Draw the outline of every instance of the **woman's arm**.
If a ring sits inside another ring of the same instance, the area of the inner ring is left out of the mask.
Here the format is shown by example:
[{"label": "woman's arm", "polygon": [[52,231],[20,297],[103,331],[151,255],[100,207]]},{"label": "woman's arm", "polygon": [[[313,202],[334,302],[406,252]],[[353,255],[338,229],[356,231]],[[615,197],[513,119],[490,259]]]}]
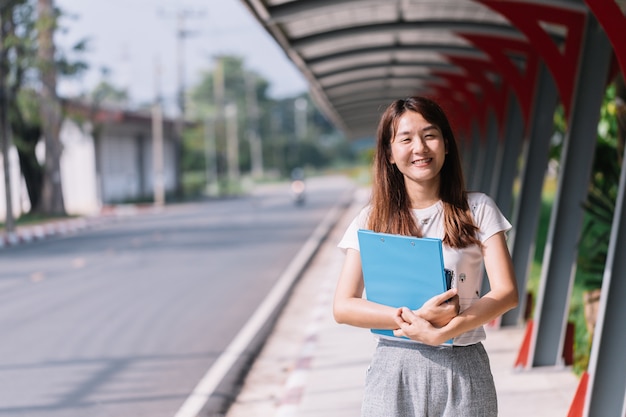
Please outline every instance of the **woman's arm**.
[{"label": "woman's arm", "polygon": [[381,305],[368,301],[362,298],[364,287],[360,255],[360,252],[354,249],[347,249],[345,260],[340,274],[334,298],[333,309],[334,319],[341,324],[347,324],[359,327],[385,329],[396,329],[397,327],[394,318],[396,308]]},{"label": "woman's arm", "polygon": [[[397,308],[382,305],[362,298],[364,288],[360,252],[353,249],[347,249],[346,256],[336,289],[333,307],[334,318],[338,323],[351,325],[359,327],[381,329],[399,329],[395,319]],[[437,326],[447,323],[458,312],[458,303],[455,288],[437,296],[427,302],[420,315],[430,320]],[[454,298],[454,303],[445,304],[446,299]]]},{"label": "woman's arm", "polygon": [[440,328],[436,328],[407,308],[396,309],[396,325],[399,329],[395,332],[397,336],[405,336],[426,344],[437,345],[486,323],[518,305],[518,290],[511,259],[503,232],[499,232],[486,240],[483,244],[483,253],[485,267],[490,284],[490,291],[444,326]]}]

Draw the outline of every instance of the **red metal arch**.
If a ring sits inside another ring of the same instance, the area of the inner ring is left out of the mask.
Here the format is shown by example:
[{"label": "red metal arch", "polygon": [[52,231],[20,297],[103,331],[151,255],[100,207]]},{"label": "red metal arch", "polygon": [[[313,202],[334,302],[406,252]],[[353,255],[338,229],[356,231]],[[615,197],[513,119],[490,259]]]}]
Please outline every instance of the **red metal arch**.
[{"label": "red metal arch", "polygon": [[[553,76],[561,97],[566,114],[569,114],[578,69],[586,15],[580,12],[556,6],[536,4],[525,2],[494,0],[476,0],[487,6],[503,15],[527,37],[531,45],[539,54],[545,62]],[[558,46],[540,24],[548,23],[565,27],[567,31],[562,48]]]},{"label": "red metal arch", "polygon": [[[523,116],[527,123],[530,119],[530,113],[533,100],[538,68],[538,58],[531,46],[526,42],[512,39],[496,38],[484,35],[468,34],[459,34],[467,39],[489,56],[492,62],[499,70],[503,77],[511,87],[515,93],[519,101]],[[521,69],[513,63],[509,54],[513,54],[523,57],[526,63],[525,68]]]},{"label": "red metal arch", "polygon": [[503,78],[501,85],[496,85],[492,80],[487,77],[488,73],[498,74],[497,66],[495,67],[492,62],[478,59],[454,56],[448,57],[448,59],[457,66],[464,68],[468,74],[472,74],[480,85],[484,94],[484,98],[487,104],[489,104],[496,115],[500,132],[499,138],[502,138],[503,131],[507,106],[507,96],[508,89]]},{"label": "red metal arch", "polygon": [[[443,72],[432,72],[433,75],[447,81],[447,89],[440,86],[432,86],[436,89],[443,95],[447,93],[447,101],[455,101],[469,107],[465,112],[474,116],[479,116],[474,118],[479,121],[479,126],[483,133],[486,132],[486,111],[487,107],[484,93],[481,91],[482,99],[469,89],[469,85],[473,80],[465,76]],[[467,125],[471,124],[471,117],[467,120],[463,120],[463,124]],[[484,138],[485,134],[480,136]]]},{"label": "red metal arch", "polygon": [[614,51],[616,57],[622,73],[626,75],[626,34],[623,32],[626,27],[626,18],[615,1],[607,0],[585,0],[585,2],[603,28],[609,39],[613,47]]},{"label": "red metal arch", "polygon": [[[437,85],[430,88],[433,92],[432,97],[441,105],[445,112],[457,137],[457,140],[471,138],[471,126],[473,113],[467,101],[463,100],[466,96],[447,86]],[[463,99],[456,98],[457,95],[462,97]]]}]

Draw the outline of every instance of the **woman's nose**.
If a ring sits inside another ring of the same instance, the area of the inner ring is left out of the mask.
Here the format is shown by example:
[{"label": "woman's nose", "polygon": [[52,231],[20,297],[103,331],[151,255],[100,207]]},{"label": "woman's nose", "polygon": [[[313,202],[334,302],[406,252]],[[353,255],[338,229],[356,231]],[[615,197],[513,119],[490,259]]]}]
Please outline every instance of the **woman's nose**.
[{"label": "woman's nose", "polygon": [[427,152],[428,148],[425,141],[421,138],[417,138],[417,139],[413,141],[413,152],[416,153],[420,153]]}]

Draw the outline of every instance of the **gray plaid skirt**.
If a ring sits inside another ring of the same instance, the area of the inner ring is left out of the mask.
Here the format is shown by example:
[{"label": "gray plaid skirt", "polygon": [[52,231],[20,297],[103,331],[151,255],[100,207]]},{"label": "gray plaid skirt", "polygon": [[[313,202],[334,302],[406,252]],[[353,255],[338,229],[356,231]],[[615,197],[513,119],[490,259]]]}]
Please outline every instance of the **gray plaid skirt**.
[{"label": "gray plaid skirt", "polygon": [[361,417],[497,417],[497,401],[495,388],[487,354],[481,343],[468,346],[454,346],[436,347],[415,343],[380,339],[367,373]]}]

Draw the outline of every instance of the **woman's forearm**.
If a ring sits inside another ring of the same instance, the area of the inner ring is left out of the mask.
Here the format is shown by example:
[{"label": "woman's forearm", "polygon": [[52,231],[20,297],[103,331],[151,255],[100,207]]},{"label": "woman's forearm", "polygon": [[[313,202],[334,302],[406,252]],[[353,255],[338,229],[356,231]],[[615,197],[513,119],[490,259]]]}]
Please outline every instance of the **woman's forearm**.
[{"label": "woman's forearm", "polygon": [[347,298],[349,299],[335,300],[333,307],[333,314],[337,323],[350,325],[364,328],[387,329],[397,329],[394,319],[396,308],[386,306],[372,302],[362,298]]},{"label": "woman's forearm", "polygon": [[442,337],[446,340],[476,328],[498,317],[518,305],[517,291],[508,291],[500,294],[490,291],[469,307],[451,320],[447,325],[439,329],[442,333]]}]

